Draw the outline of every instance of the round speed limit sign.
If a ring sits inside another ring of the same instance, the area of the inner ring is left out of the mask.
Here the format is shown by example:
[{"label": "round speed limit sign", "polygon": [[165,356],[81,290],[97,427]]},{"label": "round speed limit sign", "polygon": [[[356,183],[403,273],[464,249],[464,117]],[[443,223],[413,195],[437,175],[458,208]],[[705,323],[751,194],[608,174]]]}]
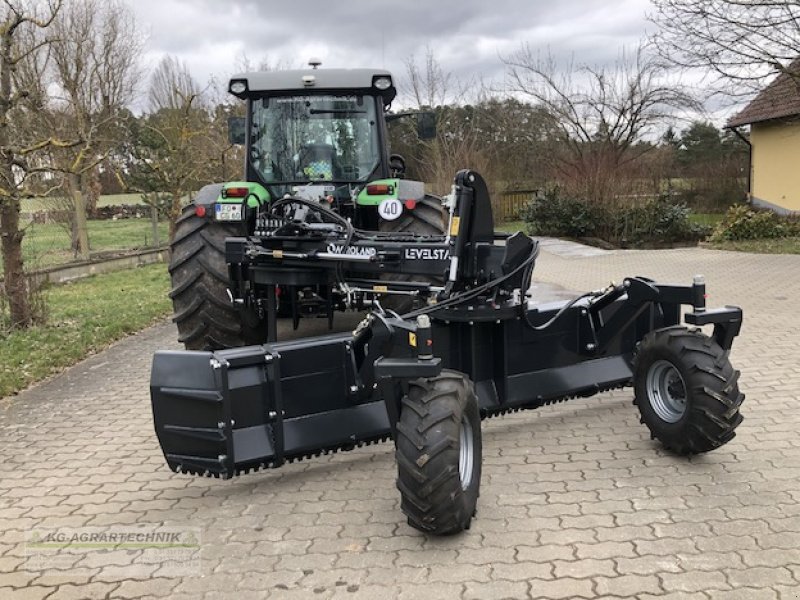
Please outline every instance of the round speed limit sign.
[{"label": "round speed limit sign", "polygon": [[380,203],[378,209],[379,215],[385,220],[391,221],[400,217],[403,210],[403,206],[399,199],[393,198],[387,198]]}]

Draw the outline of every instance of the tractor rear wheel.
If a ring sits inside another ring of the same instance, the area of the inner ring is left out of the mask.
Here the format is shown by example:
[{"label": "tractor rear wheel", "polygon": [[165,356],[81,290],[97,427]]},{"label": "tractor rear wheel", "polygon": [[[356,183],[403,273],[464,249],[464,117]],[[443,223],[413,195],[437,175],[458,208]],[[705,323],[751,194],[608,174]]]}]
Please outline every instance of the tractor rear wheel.
[{"label": "tractor rear wheel", "polygon": [[171,257],[169,267],[172,285],[170,296],[172,300],[174,313],[173,320],[177,325],[180,341],[189,350],[213,350],[266,342],[266,323],[250,308],[238,308],[231,303],[228,295],[229,281],[227,264],[225,260],[225,237],[241,235],[238,225],[221,223],[196,215],[194,204],[186,207],[176,224],[175,237],[171,244]]},{"label": "tractor rear wheel", "polygon": [[[403,213],[398,219],[391,221],[380,219],[379,229],[383,232],[412,233],[419,235],[438,236],[443,235],[446,229],[445,212],[440,198],[430,195],[425,195],[423,199],[418,201],[414,209],[410,210],[404,209]],[[393,294],[378,298],[383,308],[392,310],[401,315],[412,310],[420,305],[420,299],[415,296],[400,294]],[[381,278],[388,281],[416,281],[427,282],[432,285],[441,286],[444,282],[444,274],[440,277],[429,277],[418,275],[408,275],[388,273]]]},{"label": "tractor rear wheel", "polygon": [[712,339],[698,330],[677,326],[651,332],[644,337],[636,351],[634,374],[635,400],[640,412],[642,421],[650,430],[652,437],[658,439],[669,450],[684,455],[702,453],[718,448],[734,438],[736,429],[743,419],[739,411],[744,398],[737,385],[739,371],[733,369],[724,350]]},{"label": "tractor rear wheel", "polygon": [[482,451],[479,409],[472,382],[463,374],[445,369],[438,377],[410,381],[408,394],[403,398],[396,438],[396,457],[398,468],[397,484],[402,496],[401,508],[408,518],[409,525],[421,531],[437,535],[453,534],[469,528],[471,520],[475,513],[480,486]]}]

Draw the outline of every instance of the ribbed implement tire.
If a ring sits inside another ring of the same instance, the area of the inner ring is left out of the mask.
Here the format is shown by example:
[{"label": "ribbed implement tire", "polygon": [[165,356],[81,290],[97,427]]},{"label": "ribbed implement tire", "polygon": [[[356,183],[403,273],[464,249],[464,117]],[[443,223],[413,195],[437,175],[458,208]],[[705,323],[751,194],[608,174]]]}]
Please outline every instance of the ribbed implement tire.
[{"label": "ribbed implement tire", "polygon": [[[646,335],[637,348],[634,372],[635,403],[639,409],[642,421],[649,429],[653,438],[657,439],[669,450],[679,454],[688,455],[706,452],[724,445],[735,437],[735,430],[743,420],[740,409],[745,396],[738,390],[739,371],[733,369],[726,353],[715,341],[698,330],[677,326],[654,331]],[[666,378],[671,377],[670,386],[658,386]]]},{"label": "ribbed implement tire", "polygon": [[[408,395],[403,398],[396,438],[396,459],[398,467],[397,485],[402,497],[401,507],[411,526],[421,531],[436,535],[454,534],[469,528],[471,520],[475,513],[479,494],[481,471],[481,441],[480,418],[477,401],[472,382],[461,373],[444,370],[438,377],[410,381]],[[471,450],[471,459],[465,473],[461,474],[462,444],[465,451]]]},{"label": "ribbed implement tire", "polygon": [[171,258],[169,268],[172,286],[170,294],[174,312],[173,320],[178,327],[179,341],[189,350],[213,350],[266,342],[266,329],[262,321],[249,310],[236,308],[230,302],[227,291],[229,286],[228,269],[225,260],[225,237],[242,235],[237,225],[218,223],[209,219],[196,216],[194,205],[186,207],[176,224],[175,238],[171,244]]},{"label": "ribbed implement tire", "polygon": [[[420,235],[443,235],[446,230],[446,215],[440,198],[427,194],[422,200],[418,201],[413,210],[404,209],[402,215],[393,221],[380,220],[379,230],[383,232],[409,232]],[[408,312],[417,307],[420,303],[416,297],[407,295],[386,295],[378,298],[383,308],[393,310],[400,314]],[[381,278],[388,281],[422,281],[438,286],[443,285],[444,277],[428,277],[419,275],[390,274],[386,273]]]}]

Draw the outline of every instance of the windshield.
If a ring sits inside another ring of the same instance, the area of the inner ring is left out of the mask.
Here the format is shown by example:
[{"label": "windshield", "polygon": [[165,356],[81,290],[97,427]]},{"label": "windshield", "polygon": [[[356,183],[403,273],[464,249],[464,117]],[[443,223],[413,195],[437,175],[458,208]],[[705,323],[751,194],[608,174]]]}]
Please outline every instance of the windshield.
[{"label": "windshield", "polygon": [[380,160],[375,102],[371,96],[337,95],[313,96],[272,97],[254,100],[252,105],[249,160],[266,184],[317,181],[362,182],[368,179]]}]

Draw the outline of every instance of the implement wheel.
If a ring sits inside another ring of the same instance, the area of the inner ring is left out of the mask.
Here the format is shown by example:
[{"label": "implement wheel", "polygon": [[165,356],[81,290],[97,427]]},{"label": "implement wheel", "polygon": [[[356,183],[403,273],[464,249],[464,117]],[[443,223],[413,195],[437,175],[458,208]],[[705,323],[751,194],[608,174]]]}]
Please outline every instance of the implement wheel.
[{"label": "implement wheel", "polygon": [[178,327],[179,341],[189,350],[213,350],[262,343],[266,342],[266,324],[251,309],[235,307],[230,301],[228,294],[229,281],[227,264],[225,260],[225,237],[241,235],[239,224],[226,224],[196,216],[194,204],[186,207],[177,222],[174,240],[171,244],[171,258],[169,268],[172,285],[170,296],[172,300],[174,313],[173,320]]},{"label": "implement wheel", "polygon": [[652,332],[645,336],[637,349],[634,374],[635,400],[641,415],[641,420],[650,430],[652,437],[658,439],[668,449],[679,454],[697,454],[718,448],[734,438],[736,429],[743,419],[739,411],[744,398],[737,385],[739,374],[731,365],[726,352],[712,339],[697,329],[689,330],[683,327],[672,327]]},{"label": "implement wheel", "polygon": [[397,484],[402,496],[401,508],[408,518],[409,525],[421,531],[437,535],[453,534],[469,528],[471,520],[475,513],[480,485],[482,448],[479,410],[472,382],[461,373],[445,370],[438,377],[410,381],[408,395],[403,399],[396,439],[396,457],[398,468]]},{"label": "implement wheel", "polygon": [[[404,209],[402,216],[395,220],[391,221],[380,219],[379,229],[383,232],[411,233],[428,236],[439,236],[444,234],[446,229],[445,212],[440,198],[430,195],[425,195],[423,199],[419,201],[413,210]],[[383,308],[392,310],[402,315],[420,306],[422,302],[419,297],[403,294],[380,295],[379,300]],[[382,275],[381,279],[389,281],[416,281],[425,282],[441,287],[444,283],[444,272],[440,278],[420,275],[408,275],[388,273]]]}]

